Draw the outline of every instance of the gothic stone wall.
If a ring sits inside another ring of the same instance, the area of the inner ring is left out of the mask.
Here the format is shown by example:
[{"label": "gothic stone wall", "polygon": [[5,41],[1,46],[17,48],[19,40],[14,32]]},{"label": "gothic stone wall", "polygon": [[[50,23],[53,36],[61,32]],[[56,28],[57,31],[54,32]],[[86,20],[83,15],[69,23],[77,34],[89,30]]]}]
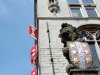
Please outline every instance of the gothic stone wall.
[{"label": "gothic stone wall", "polygon": [[79,20],[70,20],[72,19],[67,20],[69,19],[65,20],[60,19],[62,20],[49,20],[39,19],[39,26],[38,24],[39,30],[39,34],[38,39],[39,37],[38,45],[39,51],[39,55],[40,71],[41,75],[53,75],[52,67],[50,59],[51,58],[50,55],[49,43],[48,38],[47,29],[46,22],[48,22],[49,27],[50,31],[50,35],[51,39],[50,38],[51,42],[51,48],[53,56],[54,62],[54,67],[56,75],[67,75],[66,70],[65,72],[65,68],[68,63],[68,62],[63,55],[62,51],[63,45],[61,42],[61,39],[57,36],[59,35],[59,31],[61,28],[61,24],[63,23],[67,23],[71,24],[76,27],[79,27],[80,25],[89,24],[100,24],[100,21],[98,20],[93,19],[89,20],[83,20],[85,19]]}]

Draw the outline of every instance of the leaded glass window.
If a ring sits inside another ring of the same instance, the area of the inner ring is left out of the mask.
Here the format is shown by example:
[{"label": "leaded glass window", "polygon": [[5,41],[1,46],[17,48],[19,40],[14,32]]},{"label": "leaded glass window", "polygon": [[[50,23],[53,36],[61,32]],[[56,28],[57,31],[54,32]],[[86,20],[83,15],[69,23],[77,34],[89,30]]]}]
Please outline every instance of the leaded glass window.
[{"label": "leaded glass window", "polygon": [[80,9],[81,8],[71,8],[72,16],[75,17],[82,17],[82,15]]},{"label": "leaded glass window", "polygon": [[86,8],[86,10],[89,18],[90,17],[97,17],[97,15],[95,9],[96,8]]},{"label": "leaded glass window", "polygon": [[[92,2],[94,1],[92,0],[68,0],[69,7],[71,10],[71,14],[72,12],[73,17],[88,17],[90,18],[94,17],[98,17],[96,8],[96,4]],[[82,12],[85,11],[86,11],[86,14],[83,14],[81,13]],[[75,7],[73,8],[72,8],[70,7]],[[80,13],[80,11],[81,8],[81,12]],[[73,9],[75,8],[76,8],[77,9]],[[82,6],[83,6],[83,7],[82,8]],[[83,9],[84,8],[86,9]]]}]

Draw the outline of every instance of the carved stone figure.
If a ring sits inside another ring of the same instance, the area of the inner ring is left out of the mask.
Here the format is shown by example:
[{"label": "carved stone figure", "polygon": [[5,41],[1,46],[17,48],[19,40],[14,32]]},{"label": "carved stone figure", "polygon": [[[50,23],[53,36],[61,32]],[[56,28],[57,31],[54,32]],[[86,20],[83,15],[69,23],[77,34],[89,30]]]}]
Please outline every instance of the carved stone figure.
[{"label": "carved stone figure", "polygon": [[66,42],[69,41],[77,41],[75,40],[80,41],[84,41],[84,39],[82,39],[78,33],[77,29],[71,25],[66,23],[63,23],[62,25],[62,29],[60,31],[59,37],[61,38],[61,42],[65,45],[63,46],[66,47]]},{"label": "carved stone figure", "polygon": [[66,70],[68,73],[71,68],[75,68],[76,66],[73,65],[69,58],[69,48],[67,46],[67,41],[81,41],[82,42],[86,40],[82,39],[78,33],[77,29],[71,25],[66,23],[64,23],[63,22],[62,27],[60,31],[59,37],[61,38],[61,42],[64,44],[64,48],[62,49],[63,53],[63,54],[66,58],[68,60],[69,64],[66,68]]}]

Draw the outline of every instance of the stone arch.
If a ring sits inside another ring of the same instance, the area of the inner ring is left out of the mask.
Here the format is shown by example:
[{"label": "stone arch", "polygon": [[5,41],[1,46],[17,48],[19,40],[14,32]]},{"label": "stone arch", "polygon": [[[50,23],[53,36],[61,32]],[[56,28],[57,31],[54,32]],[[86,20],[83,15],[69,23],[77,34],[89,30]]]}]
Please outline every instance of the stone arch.
[{"label": "stone arch", "polygon": [[78,30],[82,30],[95,31],[100,30],[100,24],[84,24],[86,25],[82,25],[77,28]]}]

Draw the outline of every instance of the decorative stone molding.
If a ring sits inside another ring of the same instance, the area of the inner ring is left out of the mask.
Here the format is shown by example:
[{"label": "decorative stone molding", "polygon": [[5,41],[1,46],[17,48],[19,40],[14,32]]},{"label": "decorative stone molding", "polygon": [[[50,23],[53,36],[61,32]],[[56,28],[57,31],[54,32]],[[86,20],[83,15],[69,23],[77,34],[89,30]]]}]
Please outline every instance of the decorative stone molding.
[{"label": "decorative stone molding", "polygon": [[59,10],[58,0],[49,0],[49,4],[48,8],[50,11],[52,13],[56,14]]}]

